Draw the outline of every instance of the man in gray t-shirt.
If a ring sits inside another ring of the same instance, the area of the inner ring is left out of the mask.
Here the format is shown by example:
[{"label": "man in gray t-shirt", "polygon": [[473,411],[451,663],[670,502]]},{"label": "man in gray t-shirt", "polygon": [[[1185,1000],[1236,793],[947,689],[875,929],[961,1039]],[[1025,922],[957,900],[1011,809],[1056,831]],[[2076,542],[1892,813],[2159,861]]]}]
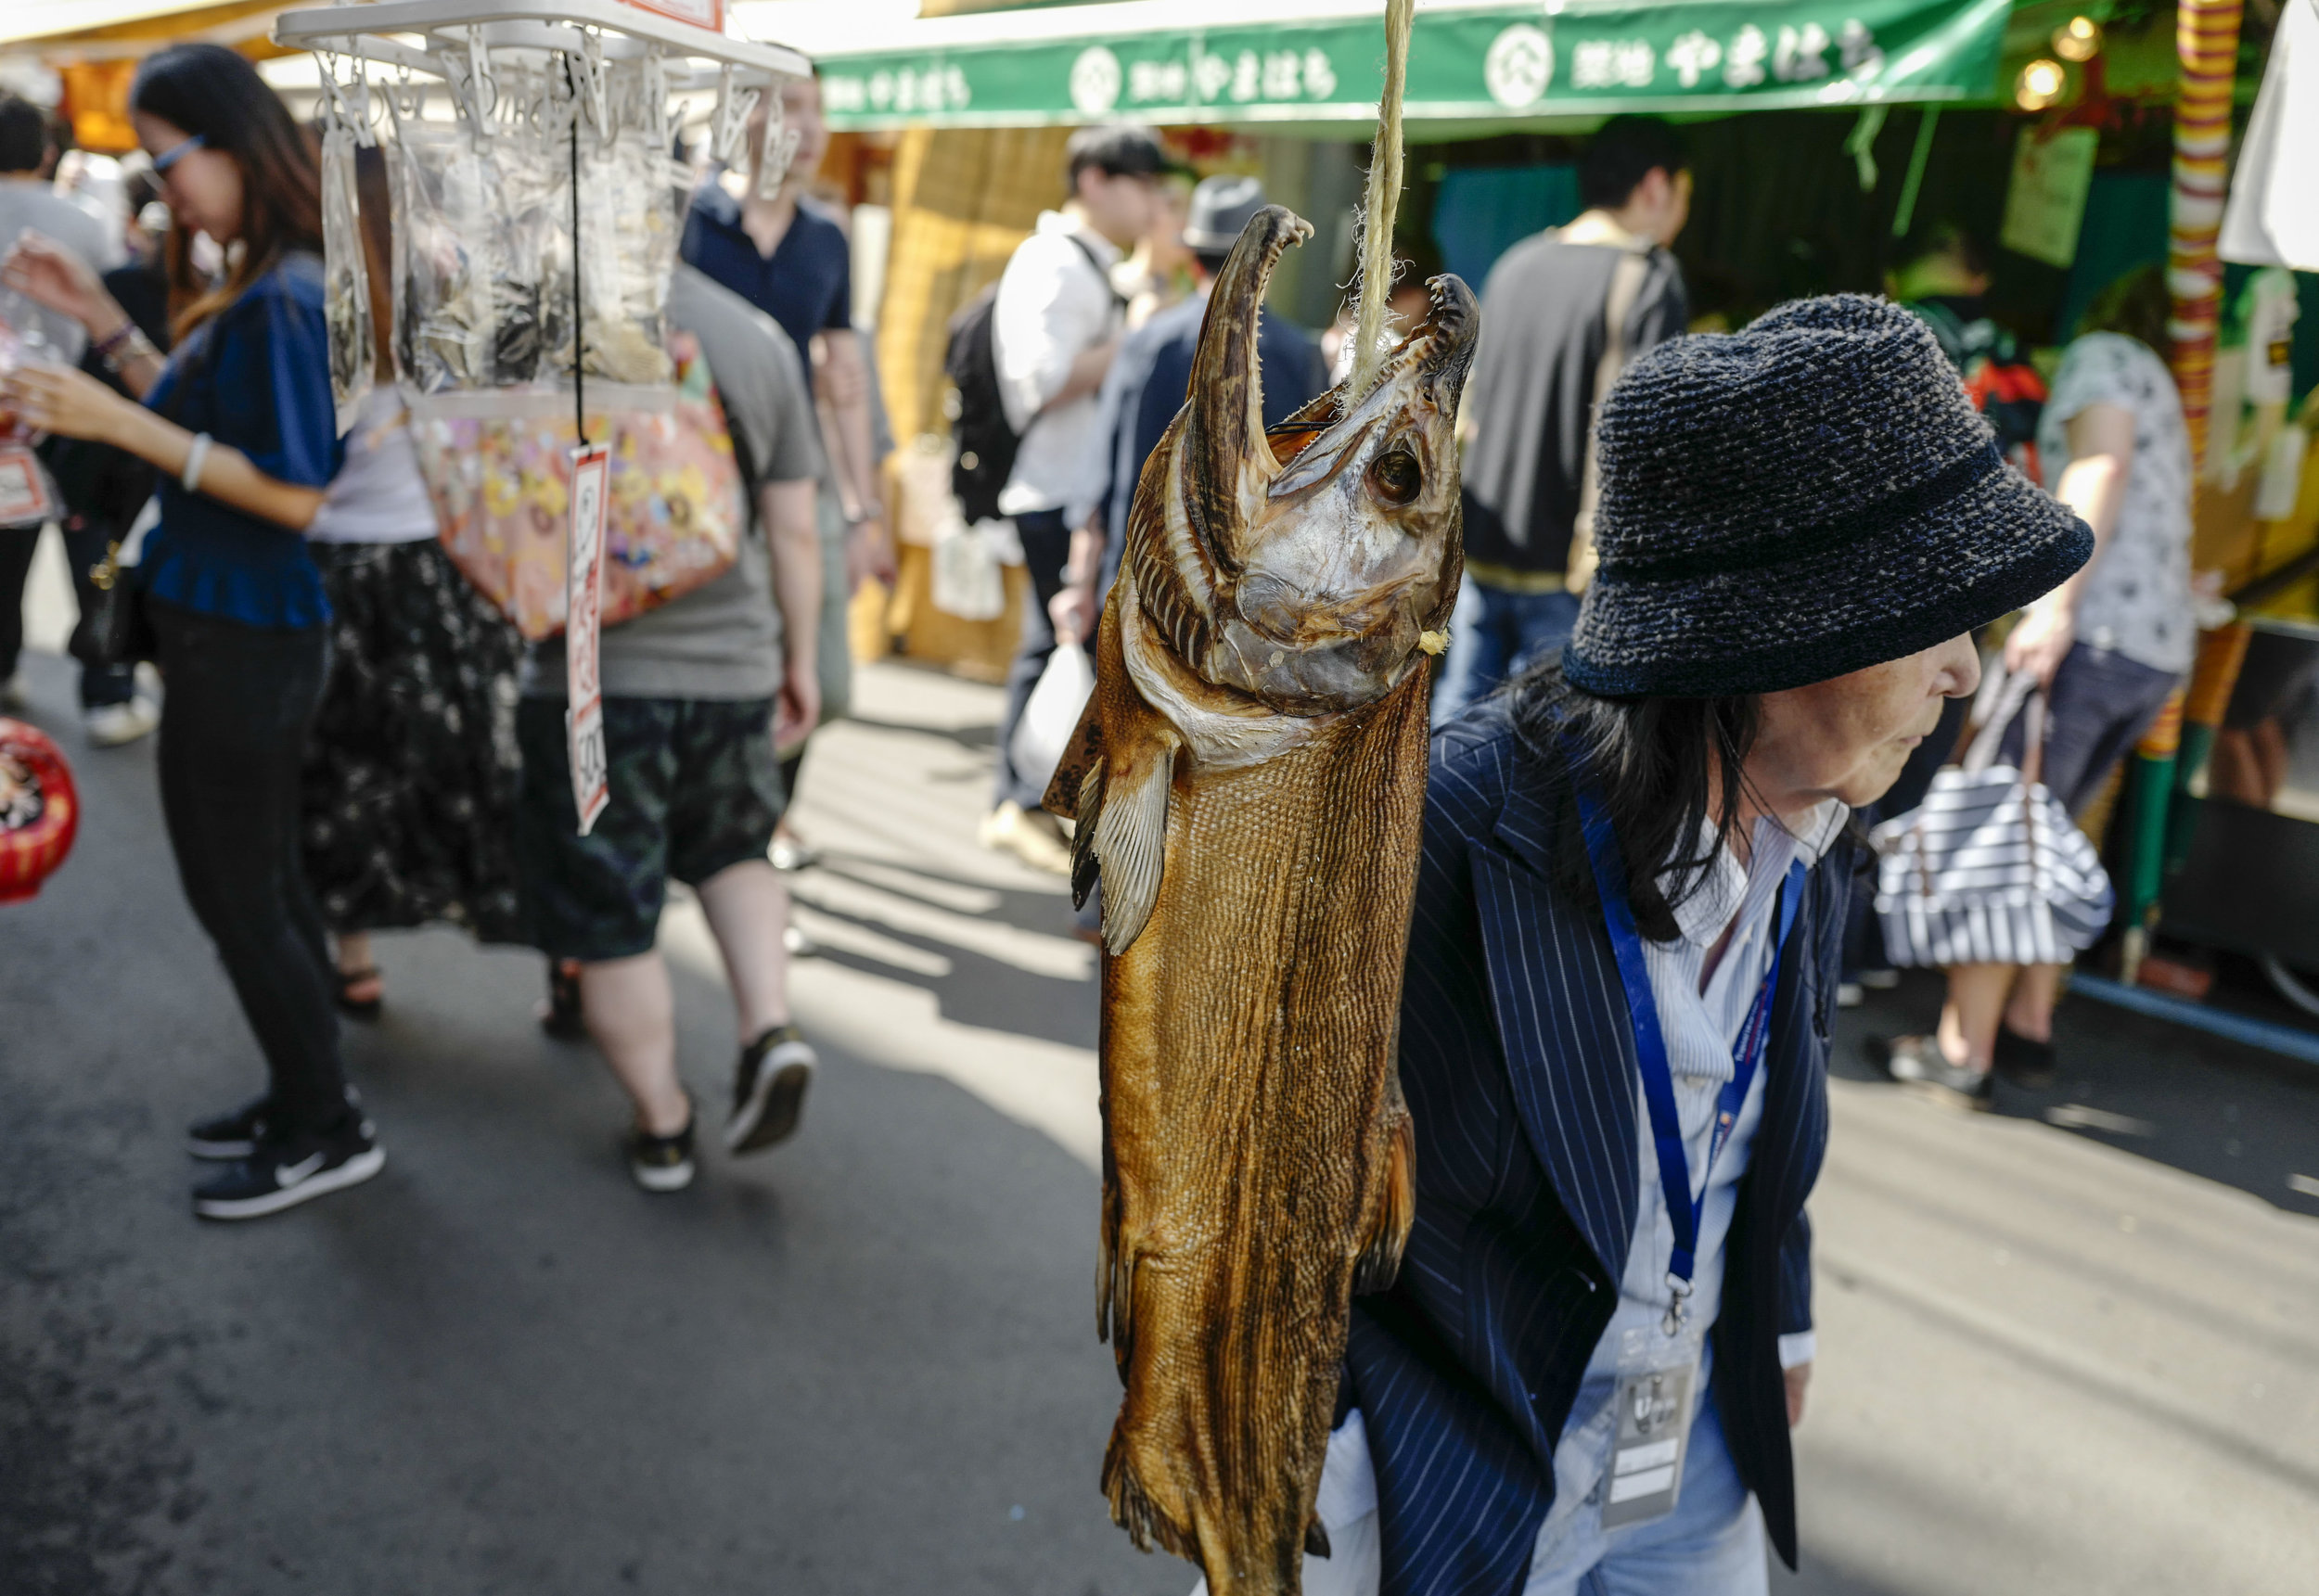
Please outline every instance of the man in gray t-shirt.
[{"label": "man in gray t-shirt", "polygon": [[600,658],[610,801],[588,836],[579,836],[567,756],[562,642],[540,644],[527,663],[518,729],[525,763],[517,846],[533,940],[555,963],[553,1023],[574,1004],[636,1107],[628,1151],[632,1174],[647,1191],[678,1191],[693,1180],[694,1106],[677,1078],[672,990],[654,941],[669,877],[696,888],[730,976],[743,1041],[724,1140],[736,1153],[767,1148],[795,1130],[815,1057],[789,1017],[786,983],[788,895],[766,853],[785,800],[774,747],[813,726],[819,706],[814,664],[821,577],[814,499],[821,461],[814,414],[793,347],[772,320],[686,265],[671,284],[669,323],[698,338],[756,501],[733,569],[692,594],[603,632]]}]

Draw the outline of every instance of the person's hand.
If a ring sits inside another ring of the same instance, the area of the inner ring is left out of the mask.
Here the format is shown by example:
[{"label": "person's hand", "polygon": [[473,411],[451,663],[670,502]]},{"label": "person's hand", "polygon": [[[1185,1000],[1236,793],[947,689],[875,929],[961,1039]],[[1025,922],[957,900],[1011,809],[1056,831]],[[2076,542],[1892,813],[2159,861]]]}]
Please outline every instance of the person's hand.
[{"label": "person's hand", "polygon": [[890,590],[897,579],[897,566],[891,541],[887,532],[881,509],[874,507],[850,528],[847,543],[848,594],[857,591],[864,581],[875,581]]},{"label": "person's hand", "polygon": [[2006,639],[2004,657],[2007,672],[2032,674],[2044,689],[2050,690],[2056,671],[2074,643],[2074,610],[2069,604],[2047,597],[2030,606]]},{"label": "person's hand", "polygon": [[1049,615],[1057,643],[1084,644],[1094,637],[1098,612],[1095,598],[1094,582],[1068,582],[1049,602]]},{"label": "person's hand", "polygon": [[0,283],[27,296],[43,306],[80,322],[94,337],[110,334],[126,317],[104,287],[97,275],[79,255],[37,232],[26,232],[0,264]]},{"label": "person's hand", "polygon": [[1804,1411],[1807,1387],[1812,1374],[1812,1363],[1807,1361],[1783,1371],[1784,1376],[1787,1421],[1791,1429],[1800,1424]]},{"label": "person's hand", "polygon": [[786,752],[802,743],[817,725],[820,709],[820,692],[814,661],[801,661],[789,660],[775,707],[773,739],[775,749]]},{"label": "person's hand", "polygon": [[48,364],[20,364],[0,381],[0,409],[12,413],[16,423],[26,428],[80,440],[109,440],[122,419],[137,407],[95,378],[72,368]]}]

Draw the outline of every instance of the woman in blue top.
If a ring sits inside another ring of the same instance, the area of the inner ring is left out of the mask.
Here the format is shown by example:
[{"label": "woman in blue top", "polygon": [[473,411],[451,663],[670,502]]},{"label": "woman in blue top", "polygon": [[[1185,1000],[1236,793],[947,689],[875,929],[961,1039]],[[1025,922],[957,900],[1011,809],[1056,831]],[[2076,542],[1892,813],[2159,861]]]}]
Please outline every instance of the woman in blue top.
[{"label": "woman in blue top", "polygon": [[[176,352],[164,363],[86,268],[35,239],[19,244],[4,269],[7,284],[79,320],[142,406],[75,370],[24,367],[7,378],[6,398],[34,428],[115,444],[160,471],[160,519],[145,546],[146,599],[167,690],[159,747],[162,806],[187,900],[217,948],[269,1065],[269,1091],[244,1109],[194,1127],[191,1151],[230,1166],[194,1191],[195,1212],[214,1219],[253,1218],[369,1178],[384,1159],[343,1078],[325,929],[300,867],[301,751],[326,678],[327,603],[303,536],[341,462],[327,353],[317,161],[309,141],[244,57],[218,45],[171,47],[145,62],[131,91],[132,121],[162,181],[174,223],[167,244]],[[224,280],[204,281],[190,264],[197,232],[225,246]]]}]

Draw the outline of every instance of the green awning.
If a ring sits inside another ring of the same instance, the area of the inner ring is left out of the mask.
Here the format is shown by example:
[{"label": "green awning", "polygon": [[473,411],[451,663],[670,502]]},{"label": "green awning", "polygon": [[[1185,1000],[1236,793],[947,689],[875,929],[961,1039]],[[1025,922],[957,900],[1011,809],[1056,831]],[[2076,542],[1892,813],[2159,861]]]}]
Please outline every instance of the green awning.
[{"label": "green awning", "polygon": [[[1530,1],[1419,6],[1405,83],[1411,121],[1517,121],[1644,110],[1665,113],[1992,99],[2009,0],[1670,0],[1657,4],[1569,5],[1554,11]],[[837,129],[1071,124],[1120,116],[1157,123],[1363,123],[1373,119],[1382,74],[1381,6],[1337,0],[1124,0],[1118,3],[926,19],[887,27],[876,44],[817,50],[827,120]]]}]

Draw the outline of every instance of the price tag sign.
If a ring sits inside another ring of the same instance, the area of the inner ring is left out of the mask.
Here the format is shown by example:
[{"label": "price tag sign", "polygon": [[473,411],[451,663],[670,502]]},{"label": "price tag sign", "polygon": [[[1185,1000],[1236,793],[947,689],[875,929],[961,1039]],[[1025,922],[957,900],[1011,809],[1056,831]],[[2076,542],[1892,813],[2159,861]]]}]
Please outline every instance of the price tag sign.
[{"label": "price tag sign", "polygon": [[0,527],[35,525],[58,516],[58,504],[45,470],[32,448],[19,441],[0,442]]},{"label": "price tag sign", "polygon": [[571,472],[566,640],[569,759],[580,834],[585,836],[609,802],[609,770],[604,733],[599,670],[604,543],[609,445],[598,443],[570,450]]},{"label": "price tag sign", "polygon": [[634,7],[719,32],[724,32],[725,19],[724,0],[624,0]]}]

